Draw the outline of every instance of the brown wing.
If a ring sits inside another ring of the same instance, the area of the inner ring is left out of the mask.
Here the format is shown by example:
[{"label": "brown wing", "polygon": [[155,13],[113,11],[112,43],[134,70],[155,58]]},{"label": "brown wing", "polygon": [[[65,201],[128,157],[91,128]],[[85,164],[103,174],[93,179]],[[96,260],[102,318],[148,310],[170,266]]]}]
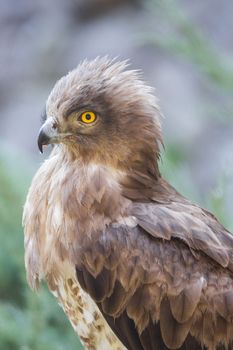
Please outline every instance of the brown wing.
[{"label": "brown wing", "polygon": [[189,349],[232,349],[233,329],[233,277],[231,271],[233,240],[229,233],[211,216],[200,209],[184,201],[172,202],[166,205],[151,203],[135,204],[132,209],[132,214],[138,219],[138,225],[134,227],[123,225],[117,227],[109,226],[106,231],[96,233],[83,242],[76,265],[77,277],[83,289],[87,291],[97,304],[112,329],[129,350]]},{"label": "brown wing", "polygon": [[198,207],[188,203],[181,203],[171,202],[173,203],[162,205],[156,205],[152,203],[143,203],[145,204],[135,203],[133,206],[133,213],[137,218],[138,224],[154,237],[169,240],[176,238],[186,243],[196,257],[201,252],[205,254],[221,265],[223,267],[227,267],[233,272],[233,237],[231,233],[224,229],[224,227],[218,223],[214,216]]},{"label": "brown wing", "polygon": [[196,253],[200,250],[224,267],[228,267],[233,272],[233,235],[224,228],[211,213],[193,204],[177,192],[171,185],[161,178],[155,182],[153,177],[140,173],[135,172],[128,176],[123,184],[123,194],[134,202],[132,211],[133,215],[137,217],[139,225],[152,235],[152,236],[169,240],[173,237],[178,238],[185,242],[189,248],[194,249]]}]

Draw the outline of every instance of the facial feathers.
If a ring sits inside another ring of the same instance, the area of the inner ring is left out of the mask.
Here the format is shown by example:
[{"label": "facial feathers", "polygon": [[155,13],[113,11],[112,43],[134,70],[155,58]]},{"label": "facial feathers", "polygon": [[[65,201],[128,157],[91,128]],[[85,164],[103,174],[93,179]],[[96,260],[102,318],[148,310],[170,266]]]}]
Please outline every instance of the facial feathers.
[{"label": "facial feathers", "polygon": [[[92,62],[85,61],[57,82],[47,101],[47,118],[51,117],[56,119],[60,133],[70,133],[70,142],[65,141],[71,154],[79,153],[79,157],[101,163],[110,164],[116,168],[143,168],[149,172],[159,173],[156,162],[159,155],[159,143],[162,142],[160,126],[160,114],[156,99],[152,94],[152,89],[141,80],[137,71],[127,70],[127,62],[116,62],[107,58],[98,58]],[[94,111],[98,119],[96,125],[85,127],[77,124],[76,120],[82,111]],[[144,162],[148,156],[148,165]]]}]

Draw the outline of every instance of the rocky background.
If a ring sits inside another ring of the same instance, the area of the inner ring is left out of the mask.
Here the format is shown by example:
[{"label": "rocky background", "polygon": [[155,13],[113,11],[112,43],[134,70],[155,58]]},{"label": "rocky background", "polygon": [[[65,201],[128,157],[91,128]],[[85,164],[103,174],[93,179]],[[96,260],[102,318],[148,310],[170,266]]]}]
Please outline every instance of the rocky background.
[{"label": "rocky background", "polygon": [[232,97],[233,91],[233,2],[229,0],[178,0],[79,0],[0,0],[0,237],[3,244],[0,253],[0,311],[3,316],[0,320],[0,348],[7,350],[77,349],[76,340],[61,312],[43,288],[39,296],[33,296],[26,286],[23,264],[23,242],[21,224],[22,205],[33,173],[43,160],[37,149],[36,141],[40,123],[40,115],[48,95],[56,80],[86,57],[90,59],[100,55],[130,59],[133,68],[141,69],[145,80],[156,88],[164,117],[162,121],[166,148],[161,166],[164,174],[179,190],[200,204],[212,210],[229,229],[233,230],[233,101]]}]

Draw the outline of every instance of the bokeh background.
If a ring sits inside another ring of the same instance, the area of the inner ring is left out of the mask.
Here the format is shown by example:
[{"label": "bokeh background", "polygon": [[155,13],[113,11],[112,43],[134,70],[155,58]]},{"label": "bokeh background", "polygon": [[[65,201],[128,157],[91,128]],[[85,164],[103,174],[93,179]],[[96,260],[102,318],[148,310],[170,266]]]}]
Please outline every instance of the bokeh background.
[{"label": "bokeh background", "polygon": [[100,55],[130,59],[133,68],[141,69],[147,82],[156,88],[164,116],[163,125],[165,144],[161,165],[164,176],[179,190],[194,201],[213,211],[226,227],[233,231],[233,62],[233,0],[144,0],[0,0],[0,243],[0,350],[47,350],[82,349],[61,309],[43,285],[37,294],[32,294],[26,283],[23,258],[23,234],[21,226],[22,208],[31,178],[44,159],[39,153],[36,144],[41,115],[47,96],[56,80],[86,57],[90,59]]}]

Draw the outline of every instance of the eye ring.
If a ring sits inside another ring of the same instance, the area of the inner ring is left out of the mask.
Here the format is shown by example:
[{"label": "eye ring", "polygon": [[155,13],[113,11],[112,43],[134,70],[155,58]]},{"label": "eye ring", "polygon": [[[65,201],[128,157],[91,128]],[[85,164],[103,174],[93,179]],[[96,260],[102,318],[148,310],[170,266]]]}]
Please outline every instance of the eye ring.
[{"label": "eye ring", "polygon": [[86,111],[82,113],[79,119],[84,123],[86,124],[90,124],[96,121],[97,117],[95,113],[92,111]]}]

